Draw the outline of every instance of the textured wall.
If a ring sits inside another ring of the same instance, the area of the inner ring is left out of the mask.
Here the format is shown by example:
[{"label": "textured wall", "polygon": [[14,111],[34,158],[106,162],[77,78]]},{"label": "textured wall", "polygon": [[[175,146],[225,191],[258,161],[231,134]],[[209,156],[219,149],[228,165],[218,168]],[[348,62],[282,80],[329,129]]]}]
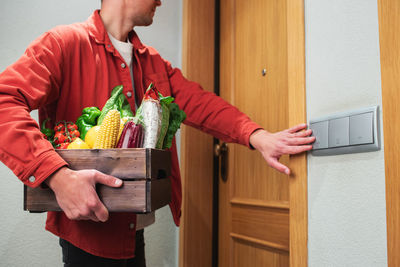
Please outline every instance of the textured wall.
[{"label": "textured wall", "polygon": [[[0,206],[1,215],[0,220],[0,266],[20,266],[47,267],[61,266],[61,250],[58,244],[58,238],[44,230],[45,214],[29,214],[23,211],[22,184],[4,165],[0,163],[0,193],[1,197]],[[0,4],[0,72],[20,57],[29,43],[41,34],[52,27],[61,24],[68,24],[85,20],[95,9],[100,7],[100,0],[87,0],[83,1],[73,0],[68,1],[54,0],[2,0]],[[154,23],[150,28],[137,28],[143,42],[154,47],[175,66],[180,66],[181,60],[181,36],[182,0],[170,0],[163,3],[163,6],[158,9]],[[173,223],[169,208],[166,207],[156,212],[156,224],[149,227],[145,232],[147,262],[149,266],[177,266],[178,242],[178,230]],[[32,112],[32,116],[37,118],[37,112]]]},{"label": "textured wall", "polygon": [[[386,220],[384,156],[383,147],[381,151],[358,154],[353,154],[322,157],[308,156],[309,212],[309,266],[315,267],[326,266],[361,266],[387,266],[386,245]],[[326,0],[305,0],[306,34],[306,71],[308,120],[333,113],[375,105],[381,105],[381,95],[377,0],[330,1]],[[380,138],[383,144],[383,132]]]}]

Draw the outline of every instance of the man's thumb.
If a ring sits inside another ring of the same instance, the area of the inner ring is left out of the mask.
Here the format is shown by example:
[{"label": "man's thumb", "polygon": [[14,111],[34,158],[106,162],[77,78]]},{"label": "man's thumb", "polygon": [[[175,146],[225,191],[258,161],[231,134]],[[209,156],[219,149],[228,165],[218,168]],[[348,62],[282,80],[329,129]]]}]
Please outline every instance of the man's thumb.
[{"label": "man's thumb", "polygon": [[112,187],[120,187],[123,183],[123,181],[122,180],[112,176],[100,173],[96,177],[96,182],[99,183]]}]

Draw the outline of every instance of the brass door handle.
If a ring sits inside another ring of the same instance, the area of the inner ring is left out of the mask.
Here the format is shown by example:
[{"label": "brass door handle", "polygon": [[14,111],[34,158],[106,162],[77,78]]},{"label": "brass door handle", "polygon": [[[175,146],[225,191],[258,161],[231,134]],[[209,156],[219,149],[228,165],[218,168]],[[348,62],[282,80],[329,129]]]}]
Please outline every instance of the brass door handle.
[{"label": "brass door handle", "polygon": [[220,144],[216,144],[214,148],[214,155],[220,159],[220,171],[221,177],[224,182],[226,182],[228,178],[227,172],[228,168],[228,145],[224,142]]},{"label": "brass door handle", "polygon": [[221,143],[223,144],[216,144],[214,148],[214,155],[218,157],[223,156],[223,154],[227,152],[228,150],[228,145],[225,143]]}]

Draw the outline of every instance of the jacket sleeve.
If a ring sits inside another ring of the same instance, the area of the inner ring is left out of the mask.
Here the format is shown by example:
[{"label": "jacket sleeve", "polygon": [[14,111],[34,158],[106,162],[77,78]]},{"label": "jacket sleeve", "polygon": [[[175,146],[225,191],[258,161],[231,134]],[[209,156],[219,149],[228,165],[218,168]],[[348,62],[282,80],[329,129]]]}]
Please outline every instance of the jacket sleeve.
[{"label": "jacket sleeve", "polygon": [[189,81],[183,76],[180,70],[176,68],[172,68],[170,63],[166,62],[170,82],[172,90],[172,94],[175,98],[175,101],[179,106],[186,113],[187,117],[184,123],[190,126],[194,127],[212,135],[217,138],[223,140],[224,142],[237,143],[244,145],[251,148],[249,141],[250,135],[255,131],[263,128],[254,122],[246,115],[220,97],[210,92],[206,91],[197,83]]},{"label": "jacket sleeve", "polygon": [[48,176],[61,167],[67,164],[55,151],[50,143],[43,138],[38,124],[30,115],[31,111],[57,100],[61,81],[62,50],[58,42],[51,33],[45,33],[31,44],[19,60],[4,70],[0,75],[0,130],[1,134],[0,143],[0,160],[13,171],[16,176],[28,186],[36,187],[44,181]]}]

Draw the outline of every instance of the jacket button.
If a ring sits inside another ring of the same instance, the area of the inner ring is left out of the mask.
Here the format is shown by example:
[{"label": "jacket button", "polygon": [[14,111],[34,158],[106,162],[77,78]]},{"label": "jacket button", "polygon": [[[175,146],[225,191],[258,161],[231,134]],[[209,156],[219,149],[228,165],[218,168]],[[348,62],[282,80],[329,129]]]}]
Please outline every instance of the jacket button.
[{"label": "jacket button", "polygon": [[127,92],[127,97],[130,98],[132,97],[132,92],[128,91],[130,92]]},{"label": "jacket button", "polygon": [[29,182],[34,183],[36,179],[34,178],[36,177],[32,176],[30,177],[29,178]]},{"label": "jacket button", "polygon": [[130,223],[129,227],[130,229],[134,229],[135,225],[134,223]]},{"label": "jacket button", "polygon": [[121,63],[121,67],[124,69],[126,66],[126,64],[125,63]]}]

